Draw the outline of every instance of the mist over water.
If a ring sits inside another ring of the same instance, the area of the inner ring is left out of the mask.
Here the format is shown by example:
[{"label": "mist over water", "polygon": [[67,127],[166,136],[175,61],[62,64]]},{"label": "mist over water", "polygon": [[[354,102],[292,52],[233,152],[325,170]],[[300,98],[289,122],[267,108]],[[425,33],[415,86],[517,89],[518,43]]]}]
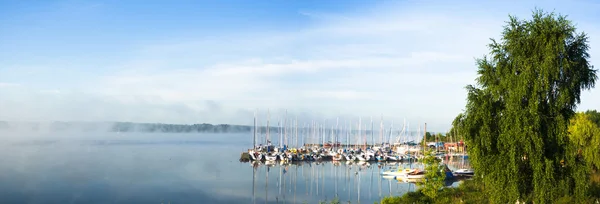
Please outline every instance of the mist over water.
[{"label": "mist over water", "polygon": [[[27,138],[7,137],[12,139],[3,141],[1,150],[0,169],[3,173],[0,177],[0,203],[7,203],[146,203],[158,203],[164,200],[169,200],[176,203],[191,203],[183,201],[206,201],[210,203],[239,203],[245,195],[241,194],[241,198],[220,191],[210,192],[219,189],[212,188],[216,180],[229,181],[220,177],[223,175],[239,175],[232,171],[241,165],[235,156],[245,144],[238,142],[244,135],[176,134],[128,134],[106,133],[90,134],[80,133],[76,135],[31,135]],[[224,156],[210,156],[219,152]],[[230,184],[230,189],[235,189],[235,185]]]},{"label": "mist over water", "polygon": [[359,201],[371,203],[386,195],[400,195],[412,188],[407,184],[394,181],[383,180],[378,174],[380,170],[375,163],[368,167],[348,166],[344,164],[335,167],[332,163],[317,164],[317,163],[287,166],[273,166],[259,165],[254,170],[251,163],[242,163],[238,161],[240,153],[252,145],[252,135],[247,133],[233,134],[176,134],[154,133],[43,133],[24,136],[10,135],[3,131],[0,146],[0,192],[0,203],[194,203],[275,203],[285,201],[289,203],[315,203],[320,200],[331,199],[337,194],[341,200]]}]

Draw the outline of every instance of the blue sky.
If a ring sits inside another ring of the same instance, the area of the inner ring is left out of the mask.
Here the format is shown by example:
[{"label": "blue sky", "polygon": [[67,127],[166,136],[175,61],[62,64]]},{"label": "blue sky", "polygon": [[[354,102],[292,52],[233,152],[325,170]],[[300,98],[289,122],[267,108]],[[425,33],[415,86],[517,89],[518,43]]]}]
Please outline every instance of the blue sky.
[{"label": "blue sky", "polygon": [[[435,131],[444,131],[465,105],[465,85],[472,83],[475,76],[474,58],[486,55],[489,38],[497,38],[509,13],[527,19],[535,7],[568,15],[590,37],[592,64],[596,64],[600,46],[599,3],[591,1],[509,1],[353,1],[72,1],[0,1],[0,120],[46,120],[125,121],[179,123],[251,123],[253,111],[257,109],[263,114],[268,108],[276,118],[287,109],[290,115],[318,120],[340,118],[352,120],[384,117],[388,122],[405,119],[412,124],[426,123]],[[583,94],[581,109],[600,109],[598,92],[594,90]]]}]

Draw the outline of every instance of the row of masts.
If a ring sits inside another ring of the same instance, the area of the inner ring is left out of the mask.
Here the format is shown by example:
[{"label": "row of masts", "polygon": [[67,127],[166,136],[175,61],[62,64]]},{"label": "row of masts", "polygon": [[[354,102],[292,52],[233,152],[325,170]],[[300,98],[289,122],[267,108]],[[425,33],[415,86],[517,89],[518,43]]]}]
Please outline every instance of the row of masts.
[{"label": "row of masts", "polygon": [[[313,120],[309,122],[303,122],[300,127],[297,117],[293,118],[288,117],[287,110],[283,119],[279,119],[276,127],[271,127],[270,115],[270,111],[267,111],[266,127],[260,125],[255,112],[253,133],[254,137],[252,146],[256,147],[256,143],[270,145],[274,136],[271,131],[275,130],[278,146],[299,147],[307,145],[322,145],[329,142],[346,146],[363,146],[381,144],[386,143],[390,144],[395,143],[405,143],[409,141],[409,137],[415,137],[410,135],[409,124],[404,121],[403,126],[394,131],[393,120],[388,130],[384,125],[383,115],[380,120],[379,137],[377,141],[375,137],[374,122],[372,116],[369,124],[363,124],[361,116],[355,122],[344,120],[342,125],[338,117],[335,119],[335,123],[330,122],[328,126],[328,120],[324,120],[323,123]],[[416,137],[420,137],[420,126]],[[368,138],[370,132],[370,142]],[[369,125],[371,130],[367,129]]]}]

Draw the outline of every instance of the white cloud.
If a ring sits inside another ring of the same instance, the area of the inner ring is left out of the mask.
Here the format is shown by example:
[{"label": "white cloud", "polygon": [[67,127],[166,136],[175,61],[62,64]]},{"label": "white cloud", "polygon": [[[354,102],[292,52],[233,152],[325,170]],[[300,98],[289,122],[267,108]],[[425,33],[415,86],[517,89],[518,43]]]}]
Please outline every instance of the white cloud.
[{"label": "white cloud", "polygon": [[[339,115],[365,117],[383,114],[389,119],[407,118],[414,124],[428,122],[433,130],[445,131],[453,118],[464,107],[466,94],[464,87],[476,78],[475,58],[487,54],[488,38],[497,38],[509,13],[528,19],[535,3],[525,2],[520,6],[528,9],[513,10],[515,3],[466,4],[456,5],[440,4],[424,5],[413,3],[384,4],[364,9],[357,13],[321,13],[303,10],[299,13],[312,20],[312,25],[287,32],[242,32],[208,38],[177,40],[140,47],[135,56],[110,69],[122,70],[92,81],[93,86],[83,88],[82,96],[96,98],[93,103],[102,109],[113,109],[86,118],[172,122],[249,123],[253,110],[276,110],[281,115],[287,108],[291,113],[333,118]],[[592,49],[598,47],[592,37],[600,33],[595,23],[582,20],[582,30],[590,33]],[[590,100],[599,97],[585,92],[582,107],[597,108]],[[66,99],[61,99],[64,104],[75,103]],[[68,97],[62,88],[60,97]],[[561,8],[556,4],[546,8]],[[212,108],[217,103],[218,112]],[[201,117],[202,113],[211,117]]]},{"label": "white cloud", "polygon": [[[474,57],[484,50],[487,39],[495,34],[488,24],[484,27],[465,29],[455,25],[469,24],[467,19],[438,16],[422,13],[430,18],[396,16],[356,17],[332,19],[297,32],[262,36],[255,34],[249,36],[260,36],[245,40],[231,39],[239,45],[230,44],[225,40],[222,47],[206,47],[204,43],[174,44],[167,48],[166,55],[171,57],[174,53],[193,52],[211,49],[226,53],[231,50],[243,57],[234,60],[205,65],[204,61],[174,68],[179,62],[164,58],[156,64],[166,64],[161,71],[139,71],[111,76],[100,84],[104,93],[116,95],[138,94],[159,96],[162,100],[187,104],[200,100],[215,100],[225,107],[235,109],[299,109],[332,114],[348,111],[357,116],[378,115],[382,113],[396,118],[409,117],[422,122],[429,117],[440,118],[431,120],[442,126],[461,110],[464,103],[464,86],[474,79]],[[144,53],[159,56],[160,49],[145,49]],[[236,47],[257,48],[246,52]],[[443,101],[451,107],[435,105]]]}]

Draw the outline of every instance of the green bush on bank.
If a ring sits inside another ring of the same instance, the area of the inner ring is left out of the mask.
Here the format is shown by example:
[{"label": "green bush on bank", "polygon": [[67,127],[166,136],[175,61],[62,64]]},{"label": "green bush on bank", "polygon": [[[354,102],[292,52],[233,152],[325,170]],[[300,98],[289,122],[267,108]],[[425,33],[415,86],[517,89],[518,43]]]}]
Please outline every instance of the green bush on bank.
[{"label": "green bush on bank", "polygon": [[[457,188],[445,188],[439,191],[436,199],[432,199],[424,194],[419,190],[407,193],[402,196],[391,197],[387,197],[381,200],[380,204],[404,204],[408,203],[415,204],[431,204],[438,203],[442,204],[453,203],[471,203],[475,204],[484,203],[490,203],[489,196],[484,193],[485,185],[480,181],[482,180],[474,179],[472,180],[465,180]],[[600,182],[593,181],[590,190],[589,196],[581,202],[583,203],[600,203]],[[555,203],[581,203],[574,196],[563,196],[556,200]],[[600,177],[599,173],[597,177]]]},{"label": "green bush on bank", "polygon": [[483,193],[483,186],[480,181],[476,180],[464,180],[462,184],[455,188],[444,188],[438,192],[437,196],[434,200],[428,196],[424,194],[419,190],[402,195],[404,196],[393,197],[389,197],[382,199],[381,204],[416,203],[414,204],[429,203],[489,203],[489,201]]},{"label": "green bush on bank", "polygon": [[[442,189],[438,192],[437,197],[433,199],[418,190],[414,192],[409,192],[401,196],[387,197],[383,198],[380,202],[374,202],[378,204],[436,204],[460,203],[471,204],[490,203],[489,196],[484,193],[485,186],[480,179],[464,180],[458,187],[453,188],[451,187]],[[559,204],[581,203],[600,204],[600,172],[597,172],[594,178],[598,180],[593,180],[589,190],[589,197],[580,202],[574,196],[562,196],[553,202]],[[339,198],[335,198],[330,201],[324,201],[318,203],[320,204],[341,204]]]}]

